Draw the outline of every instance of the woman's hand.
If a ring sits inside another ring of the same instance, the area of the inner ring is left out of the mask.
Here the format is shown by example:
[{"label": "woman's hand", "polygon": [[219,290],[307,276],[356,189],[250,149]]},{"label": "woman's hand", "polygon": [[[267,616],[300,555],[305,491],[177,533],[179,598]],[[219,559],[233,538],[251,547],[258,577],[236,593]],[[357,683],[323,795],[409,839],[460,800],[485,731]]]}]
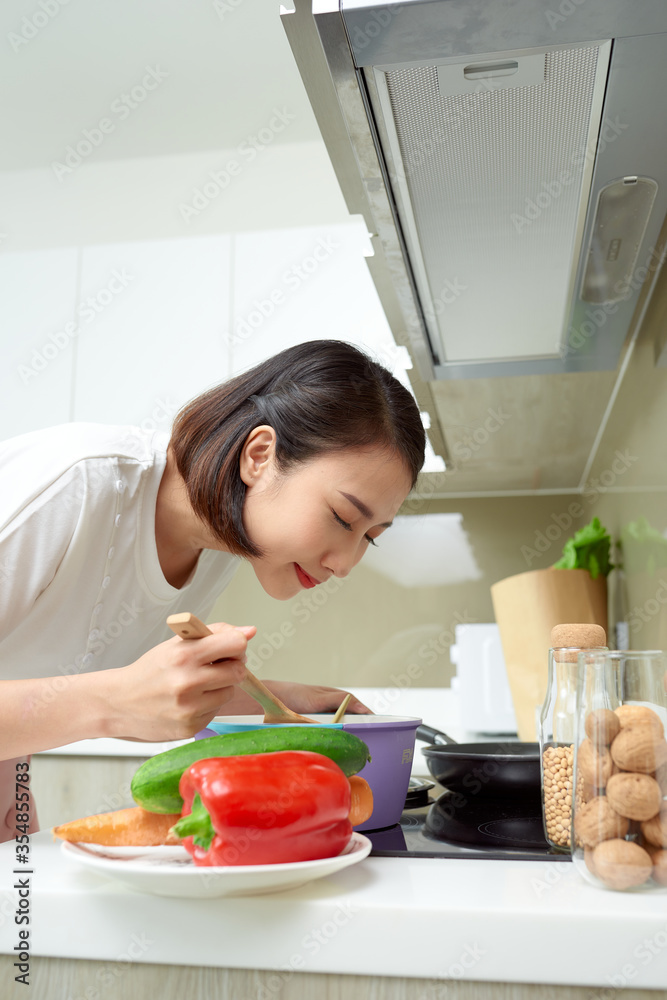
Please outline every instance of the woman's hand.
[{"label": "woman's hand", "polygon": [[[285,681],[266,681],[266,686],[279,697],[281,701],[293,710],[302,713],[324,713],[335,712],[349,692],[333,687],[297,683]],[[371,709],[353,696],[345,712],[353,714],[372,714]]]},{"label": "woman's hand", "polygon": [[[334,713],[349,692],[337,688],[282,681],[269,681],[264,682],[267,688],[279,698],[287,707],[301,714]],[[232,698],[225,706],[221,714],[226,715],[264,714],[263,711],[256,701],[244,692],[237,689]],[[345,713],[372,714],[369,708],[353,696]]]},{"label": "woman's hand", "polygon": [[102,685],[106,679],[106,735],[152,741],[187,739],[203,728],[234,696],[236,684],[243,678],[247,642],[257,632],[254,626],[235,626],[218,623],[208,626],[214,634],[197,640],[185,640],[175,637],[153,648],[129,666],[96,674]]}]

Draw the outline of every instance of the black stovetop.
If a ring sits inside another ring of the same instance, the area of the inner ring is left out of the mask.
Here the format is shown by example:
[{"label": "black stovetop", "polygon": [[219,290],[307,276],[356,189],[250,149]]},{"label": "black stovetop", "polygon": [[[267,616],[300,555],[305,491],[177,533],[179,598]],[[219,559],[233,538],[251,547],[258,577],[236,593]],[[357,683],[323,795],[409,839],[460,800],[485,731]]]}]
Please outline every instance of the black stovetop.
[{"label": "black stovetop", "polygon": [[415,808],[408,808],[414,801],[409,794],[400,822],[394,826],[376,831],[361,831],[373,842],[372,857],[417,857],[452,859],[524,860],[539,861],[571,861],[571,855],[552,850],[544,838],[540,799],[495,799],[479,797],[468,801],[446,789],[437,799],[422,796]]}]

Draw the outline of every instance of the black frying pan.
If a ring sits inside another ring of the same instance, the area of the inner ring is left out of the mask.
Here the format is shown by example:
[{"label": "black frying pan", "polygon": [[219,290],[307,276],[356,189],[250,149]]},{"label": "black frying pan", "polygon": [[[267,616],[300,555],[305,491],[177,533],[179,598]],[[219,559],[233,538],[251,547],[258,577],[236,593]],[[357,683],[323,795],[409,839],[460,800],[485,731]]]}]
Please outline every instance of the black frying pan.
[{"label": "black frying pan", "polygon": [[420,725],[416,732],[416,739],[432,744],[422,749],[430,772],[437,782],[449,789],[488,796],[528,795],[541,796],[540,756],[538,743],[516,742],[498,742],[463,744],[458,743],[445,734],[426,725]]}]

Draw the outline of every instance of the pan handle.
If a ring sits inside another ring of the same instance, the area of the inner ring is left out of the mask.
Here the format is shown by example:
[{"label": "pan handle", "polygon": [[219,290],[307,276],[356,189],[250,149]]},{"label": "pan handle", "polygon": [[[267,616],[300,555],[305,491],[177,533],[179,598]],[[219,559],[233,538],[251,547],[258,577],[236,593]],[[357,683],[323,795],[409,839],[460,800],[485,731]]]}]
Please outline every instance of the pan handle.
[{"label": "pan handle", "polygon": [[443,732],[421,723],[416,730],[416,739],[428,743],[442,745],[456,744],[458,742]]}]

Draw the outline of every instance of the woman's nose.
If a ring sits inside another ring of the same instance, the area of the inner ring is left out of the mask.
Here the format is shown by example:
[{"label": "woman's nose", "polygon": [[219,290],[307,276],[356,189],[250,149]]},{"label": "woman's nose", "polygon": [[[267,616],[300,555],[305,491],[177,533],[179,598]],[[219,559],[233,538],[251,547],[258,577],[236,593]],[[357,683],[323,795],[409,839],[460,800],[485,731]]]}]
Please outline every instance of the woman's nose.
[{"label": "woman's nose", "polygon": [[364,551],[364,545],[359,545],[354,547],[350,546],[342,547],[334,551],[330,551],[328,555],[323,559],[323,565],[335,576],[341,578],[346,577],[362,558]]}]

